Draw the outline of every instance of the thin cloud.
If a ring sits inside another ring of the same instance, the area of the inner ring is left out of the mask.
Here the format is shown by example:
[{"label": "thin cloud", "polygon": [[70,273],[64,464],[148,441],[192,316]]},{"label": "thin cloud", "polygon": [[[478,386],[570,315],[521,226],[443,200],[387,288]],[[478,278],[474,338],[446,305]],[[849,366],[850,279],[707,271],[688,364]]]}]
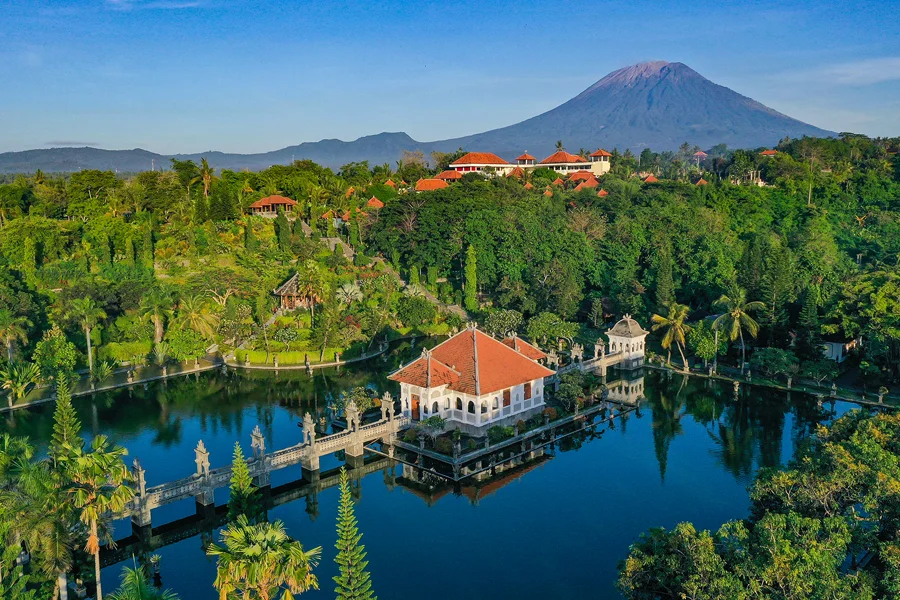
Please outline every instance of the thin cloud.
[{"label": "thin cloud", "polygon": [[900,56],[875,58],[837,64],[807,71],[781,73],[778,78],[830,84],[851,86],[858,85],[869,85],[900,80]]},{"label": "thin cloud", "polygon": [[203,2],[199,0],[153,0],[149,1],[145,0],[106,0],[106,5],[110,8],[120,11],[143,10],[174,10],[196,8],[203,6]]}]

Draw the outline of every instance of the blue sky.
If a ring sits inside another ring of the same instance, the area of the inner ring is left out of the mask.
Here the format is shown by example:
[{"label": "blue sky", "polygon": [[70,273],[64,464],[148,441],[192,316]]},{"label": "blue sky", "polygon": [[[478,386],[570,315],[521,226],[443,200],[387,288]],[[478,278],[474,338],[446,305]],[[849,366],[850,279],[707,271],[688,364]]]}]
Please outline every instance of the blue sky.
[{"label": "blue sky", "polygon": [[189,0],[4,0],[0,15],[0,151],[84,144],[113,149],[140,147],[163,153],[207,151],[258,152],[325,138],[351,139],[384,131],[404,131],[421,141],[454,137],[511,124],[559,105],[614,69],[645,60],[682,61],[708,78],[789,115],[830,130],[900,136],[900,0],[869,2],[648,2],[642,1],[436,2],[421,0],[408,2]]}]

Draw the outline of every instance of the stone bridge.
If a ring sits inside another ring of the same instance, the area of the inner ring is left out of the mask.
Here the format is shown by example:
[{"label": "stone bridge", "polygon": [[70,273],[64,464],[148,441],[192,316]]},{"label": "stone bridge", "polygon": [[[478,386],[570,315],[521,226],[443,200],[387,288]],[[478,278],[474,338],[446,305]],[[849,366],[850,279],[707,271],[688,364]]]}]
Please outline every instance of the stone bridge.
[{"label": "stone bridge", "polygon": [[[202,513],[191,515],[157,527],[134,528],[131,536],[117,540],[114,546],[103,546],[101,553],[101,565],[105,567],[125,560],[132,556],[147,557],[152,552],[162,547],[200,535],[204,551],[212,540],[212,532],[227,523],[227,505],[207,507]],[[338,486],[340,482],[340,467],[324,472],[310,474],[310,479],[301,479],[273,488],[263,490],[266,510],[304,498],[306,499],[306,511],[313,520],[318,516],[318,495],[325,490]],[[349,470],[351,491],[357,499],[361,493],[361,481],[365,476],[380,471],[384,473],[385,483],[392,484],[397,476],[393,471],[397,463],[390,458],[372,457]]]},{"label": "stone bridge", "polygon": [[[350,463],[359,463],[364,455],[366,444],[380,440],[389,448],[399,432],[409,426],[409,418],[394,414],[394,402],[389,393],[385,393],[381,408],[381,418],[374,423],[362,425],[359,411],[353,400],[346,406],[347,428],[343,431],[317,438],[313,420],[309,413],[304,416],[302,440],[300,444],[267,454],[263,435],[257,425],[252,434],[253,457],[248,462],[249,471],[256,485],[261,488],[269,488],[271,472],[298,464],[302,467],[305,480],[312,481],[316,479],[320,466],[320,457],[343,450]],[[203,514],[214,508],[214,490],[229,485],[232,474],[232,465],[211,469],[208,452],[201,439],[195,451],[197,470],[194,475],[151,487],[146,486],[145,473],[138,460],[134,460],[133,475],[135,486],[135,496],[117,517],[131,517],[134,529],[150,528],[152,509],[193,497],[196,501],[198,514]]]}]

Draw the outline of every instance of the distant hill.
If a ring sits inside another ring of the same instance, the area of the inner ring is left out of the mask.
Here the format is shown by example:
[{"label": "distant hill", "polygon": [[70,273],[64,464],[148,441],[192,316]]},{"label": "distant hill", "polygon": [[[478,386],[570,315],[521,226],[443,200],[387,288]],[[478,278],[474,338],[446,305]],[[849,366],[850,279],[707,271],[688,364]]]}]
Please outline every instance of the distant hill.
[{"label": "distant hill", "polygon": [[[657,61],[638,64],[612,72],[574,98],[547,112],[516,124],[474,135],[432,142],[418,142],[404,133],[382,133],[347,142],[335,139],[307,142],[270,152],[257,154],[235,154],[216,152],[175,155],[179,159],[198,160],[203,155],[217,168],[257,170],[303,158],[335,168],[352,161],[369,160],[371,164],[394,163],[404,150],[449,151],[462,147],[468,150],[491,151],[510,160],[525,150],[540,156],[550,154],[558,139],[570,150],[603,148],[670,150],[685,142],[705,148],[724,143],[733,148],[751,148],[774,145],[783,137],[830,136],[835,134],[784,115],[752,99],[710,81],[684,64]],[[167,166],[171,156],[157,154],[144,150],[107,150],[69,147],[0,153],[0,172],[31,172],[39,168],[46,172],[104,169],[123,171],[149,170],[152,161],[157,167]]]}]

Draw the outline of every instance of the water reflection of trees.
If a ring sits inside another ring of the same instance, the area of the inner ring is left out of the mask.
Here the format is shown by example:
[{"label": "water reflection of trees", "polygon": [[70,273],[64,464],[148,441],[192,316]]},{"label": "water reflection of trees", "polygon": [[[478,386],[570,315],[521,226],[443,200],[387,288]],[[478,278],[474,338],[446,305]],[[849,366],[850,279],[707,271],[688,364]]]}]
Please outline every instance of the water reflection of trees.
[{"label": "water reflection of trees", "polygon": [[777,466],[789,457],[783,455],[783,437],[787,415],[792,414],[791,438],[794,448],[813,433],[816,427],[830,418],[832,413],[817,406],[815,399],[805,395],[784,393],[757,387],[743,386],[735,398],[732,387],[727,383],[688,377],[650,373],[651,385],[646,385],[646,393],[652,414],[652,437],[661,479],[665,479],[668,455],[672,440],[684,433],[684,418],[687,414],[693,421],[704,426],[714,446],[711,452],[723,469],[740,481],[749,482],[757,468],[761,466]]}]

